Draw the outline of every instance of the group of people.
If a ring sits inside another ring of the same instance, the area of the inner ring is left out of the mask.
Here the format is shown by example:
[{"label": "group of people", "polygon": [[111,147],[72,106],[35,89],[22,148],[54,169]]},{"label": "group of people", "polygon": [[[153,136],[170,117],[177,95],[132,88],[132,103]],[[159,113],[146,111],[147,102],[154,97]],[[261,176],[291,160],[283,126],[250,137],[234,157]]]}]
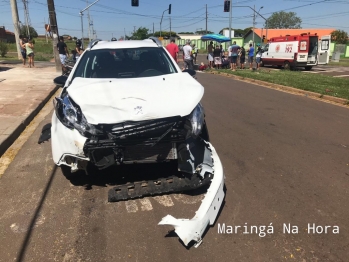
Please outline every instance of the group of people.
[{"label": "group of people", "polygon": [[[62,67],[62,71],[64,74],[65,66],[65,61],[68,56],[69,58],[69,52],[66,44],[64,41],[63,35],[62,37],[61,35],[59,38],[59,43],[57,43],[57,47],[59,54],[60,59]],[[72,59],[75,61],[77,61],[82,53],[83,53],[82,43],[81,40],[78,39],[76,42],[75,50],[72,50]]]},{"label": "group of people", "polygon": [[[195,44],[191,45],[191,41],[189,39],[184,47],[183,45],[183,55],[184,69],[194,69],[194,63],[196,64],[197,57],[198,53],[198,49]],[[171,39],[170,43],[166,46],[167,51],[168,51],[175,61],[178,63],[179,51],[180,51],[178,46],[175,42],[175,39]]]},{"label": "group of people", "polygon": [[33,40],[29,39],[29,40],[25,37],[22,35],[19,36],[20,42],[19,41],[21,52],[23,62],[23,66],[26,66],[26,61],[28,57],[28,67],[35,67],[34,64],[34,44]]},{"label": "group of people", "polygon": [[239,63],[241,69],[244,69],[246,60],[246,53],[248,56],[248,61],[250,70],[254,69],[253,68],[254,57],[256,57],[257,70],[259,69],[262,55],[262,50],[260,46],[258,46],[257,50],[255,55],[255,49],[252,44],[249,45],[249,49],[247,50],[243,47],[238,46],[234,40],[233,44],[228,48],[228,58],[222,46],[223,45],[218,45],[214,48],[213,42],[211,41],[207,48],[208,54],[207,58],[209,62],[209,67],[211,68],[215,67],[219,69],[230,64],[230,70],[236,71]]}]

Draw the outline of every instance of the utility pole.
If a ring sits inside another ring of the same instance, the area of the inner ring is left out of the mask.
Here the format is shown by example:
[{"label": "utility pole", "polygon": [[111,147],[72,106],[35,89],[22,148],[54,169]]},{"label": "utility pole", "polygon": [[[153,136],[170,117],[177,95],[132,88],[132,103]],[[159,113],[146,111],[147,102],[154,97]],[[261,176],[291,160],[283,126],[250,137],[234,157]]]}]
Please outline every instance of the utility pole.
[{"label": "utility pole", "polygon": [[171,16],[170,18],[170,38],[171,36]]},{"label": "utility pole", "polygon": [[253,41],[252,39],[253,43],[253,47],[255,47],[255,36],[254,32],[255,26],[255,16],[256,18],[255,13],[255,4],[254,7],[253,12],[254,10],[253,17],[253,27],[252,32],[253,30],[252,34],[253,32]]},{"label": "utility pole", "polygon": [[124,27],[124,40],[126,40],[126,32]]},{"label": "utility pole", "polygon": [[21,53],[20,43],[19,36],[20,29],[19,28],[19,20],[17,4],[16,0],[10,0],[11,4],[12,17],[14,26],[14,31],[16,40],[16,44],[18,56],[18,59],[20,59],[22,58]]},{"label": "utility pole", "polygon": [[208,27],[207,29],[208,25],[208,16],[207,7],[207,3],[206,6],[206,35],[208,32]]},{"label": "utility pole", "polygon": [[154,30],[154,21],[153,23],[153,37],[155,33]]},{"label": "utility pole", "polygon": [[55,59],[56,71],[59,72],[62,70],[61,64],[57,47],[58,41],[58,35],[59,35],[56,17],[55,9],[54,4],[54,0],[47,0],[49,15],[50,23],[51,25],[52,37],[53,51]]},{"label": "utility pole", "polygon": [[23,0],[24,7],[24,11],[26,23],[27,31],[27,35],[28,39],[31,39],[29,27],[30,26],[29,17],[29,12],[27,4],[28,0]]},{"label": "utility pole", "polygon": [[[88,20],[88,29],[89,43],[91,40],[91,27],[90,29],[91,23],[89,9],[87,10],[88,12],[87,16]],[[89,2],[88,4],[88,0],[86,0],[86,3],[88,7]]]},{"label": "utility pole", "polygon": [[229,45],[230,47],[232,43],[231,39],[232,37],[231,33],[233,32],[231,32],[232,26],[232,0],[230,0],[230,4],[229,17],[229,36],[230,42],[229,40]]}]

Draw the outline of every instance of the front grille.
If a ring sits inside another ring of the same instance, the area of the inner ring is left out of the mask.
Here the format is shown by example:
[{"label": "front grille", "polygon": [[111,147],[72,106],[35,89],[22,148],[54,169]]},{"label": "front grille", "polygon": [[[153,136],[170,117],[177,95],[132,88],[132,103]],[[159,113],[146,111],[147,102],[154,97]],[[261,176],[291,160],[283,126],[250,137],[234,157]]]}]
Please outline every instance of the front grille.
[{"label": "front grille", "polygon": [[100,137],[100,139],[106,139],[111,140],[115,143],[119,145],[133,145],[138,144],[149,145],[153,145],[161,141],[169,141],[167,142],[176,141],[183,141],[185,133],[183,130],[184,124],[184,119],[178,116],[178,117],[163,118],[161,119],[142,121],[136,121],[138,122],[129,121],[118,124],[103,124],[97,125],[94,127],[102,132],[104,137]]}]

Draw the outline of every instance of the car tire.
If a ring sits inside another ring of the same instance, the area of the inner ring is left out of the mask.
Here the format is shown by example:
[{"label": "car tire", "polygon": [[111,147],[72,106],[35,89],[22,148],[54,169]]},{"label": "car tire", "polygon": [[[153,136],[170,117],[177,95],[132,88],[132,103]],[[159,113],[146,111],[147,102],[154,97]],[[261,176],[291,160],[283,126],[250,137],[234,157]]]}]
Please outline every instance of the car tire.
[{"label": "car tire", "polygon": [[291,69],[291,65],[290,65],[289,61],[285,61],[283,66],[285,70],[290,70]]}]

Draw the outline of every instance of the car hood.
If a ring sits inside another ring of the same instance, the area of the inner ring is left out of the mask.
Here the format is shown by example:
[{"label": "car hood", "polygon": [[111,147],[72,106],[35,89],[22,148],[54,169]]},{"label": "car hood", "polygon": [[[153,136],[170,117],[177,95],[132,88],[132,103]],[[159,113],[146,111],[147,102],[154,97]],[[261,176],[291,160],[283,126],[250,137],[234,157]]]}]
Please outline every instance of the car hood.
[{"label": "car hood", "polygon": [[107,79],[75,78],[71,84],[67,89],[69,95],[74,102],[78,104],[87,120],[91,124],[107,124],[118,123],[128,121],[138,121],[162,118],[174,116],[184,116],[190,114],[191,112],[200,101],[204,92],[203,86],[187,73],[176,73],[160,76],[141,78],[115,79]]}]

